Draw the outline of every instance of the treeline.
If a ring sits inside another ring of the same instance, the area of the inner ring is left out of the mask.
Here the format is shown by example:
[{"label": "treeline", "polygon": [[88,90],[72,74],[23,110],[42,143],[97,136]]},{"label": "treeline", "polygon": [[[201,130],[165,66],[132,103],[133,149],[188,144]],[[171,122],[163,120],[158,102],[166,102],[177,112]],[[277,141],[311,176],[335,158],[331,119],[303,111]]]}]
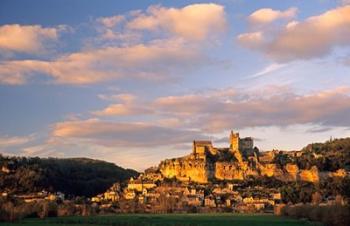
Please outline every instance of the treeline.
[{"label": "treeline", "polygon": [[350,138],[343,138],[341,139],[336,139],[328,141],[324,143],[318,143],[310,144],[301,150],[305,153],[301,157],[297,159],[297,163],[300,168],[311,168],[312,165],[316,165],[320,171],[335,171],[339,169],[343,169],[350,170]]},{"label": "treeline", "polygon": [[324,143],[316,143],[310,144],[303,148],[301,156],[292,156],[286,153],[282,153],[282,152],[275,156],[274,162],[279,165],[283,166],[289,163],[297,164],[300,169],[309,169],[313,166],[317,166],[320,171],[335,171],[339,169],[345,169],[350,172],[350,138],[343,138],[341,139],[336,139],[328,141]]},{"label": "treeline", "polygon": [[319,193],[321,197],[335,197],[338,195],[340,195],[346,199],[350,199],[350,177],[348,176],[344,178],[330,178],[326,180],[321,182],[320,184],[316,184],[304,182],[293,182],[287,183],[283,185],[279,189],[281,193],[283,203],[307,203],[312,201],[312,197],[314,193]]},{"label": "treeline", "polygon": [[136,171],[122,168],[112,163],[84,158],[59,159],[55,158],[45,158],[5,157],[0,155],[0,190],[12,194],[23,194],[37,192],[44,190],[51,192],[55,192],[59,191],[69,196],[83,196],[90,197],[103,192],[114,183],[123,181],[138,174]]},{"label": "treeline", "polygon": [[41,218],[41,219],[49,217],[75,216],[88,216],[97,214],[98,207],[87,203],[79,197],[75,200],[71,200],[62,202],[50,201],[45,200],[41,201],[26,203],[20,200],[10,199],[5,199],[0,197],[0,221],[11,222],[19,220],[25,218]]},{"label": "treeline", "polygon": [[307,204],[300,204],[298,205],[288,205],[284,206],[281,210],[280,215],[285,216],[291,217],[299,219],[306,219],[312,221],[320,222],[327,226],[350,226],[350,205],[343,205],[339,204],[329,205]]}]

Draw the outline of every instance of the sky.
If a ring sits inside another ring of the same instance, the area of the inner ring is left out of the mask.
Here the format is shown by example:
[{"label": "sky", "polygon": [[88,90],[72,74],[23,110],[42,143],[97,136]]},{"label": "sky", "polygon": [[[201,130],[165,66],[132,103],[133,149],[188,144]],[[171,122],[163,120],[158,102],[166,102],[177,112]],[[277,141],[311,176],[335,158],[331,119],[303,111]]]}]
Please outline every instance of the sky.
[{"label": "sky", "polygon": [[276,0],[160,1],[38,0],[34,1],[2,0],[0,4],[0,152],[5,155],[52,157],[85,157],[110,161],[124,167],[140,170],[156,165],[162,160],[189,154],[193,140],[209,139],[218,147],[228,147],[228,135],[231,130],[238,131],[242,137],[252,136],[256,146],[262,151],[275,149],[286,150],[298,150],[312,142],[323,142],[331,138],[350,137],[350,0],[324,0]]}]

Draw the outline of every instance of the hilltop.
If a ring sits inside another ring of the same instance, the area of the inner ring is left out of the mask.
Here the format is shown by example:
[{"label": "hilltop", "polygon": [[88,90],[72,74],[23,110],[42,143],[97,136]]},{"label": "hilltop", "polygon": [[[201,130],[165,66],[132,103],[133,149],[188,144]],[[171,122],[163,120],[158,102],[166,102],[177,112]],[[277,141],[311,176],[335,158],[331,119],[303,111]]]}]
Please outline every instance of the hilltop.
[{"label": "hilltop", "polygon": [[[178,158],[164,160],[150,172],[145,172],[143,177],[151,180],[155,178],[175,179],[181,182],[190,182],[203,184],[222,181],[249,181],[253,178],[271,178],[286,182],[294,182],[299,181],[315,183],[334,177],[343,177],[350,173],[350,138],[335,139],[321,143],[309,144],[299,151],[282,151],[276,150],[261,152],[254,145],[252,138],[240,138],[239,134],[231,133],[229,139],[229,148],[215,148],[210,141],[194,141],[192,151],[189,155]],[[70,158],[66,159],[50,158],[43,158],[7,157],[0,155],[0,191],[12,194],[27,194],[42,191],[55,192],[59,191],[69,196],[82,196],[91,197],[105,191],[115,183],[125,181],[130,178],[139,176],[137,171],[120,167],[112,163],[85,158]]]},{"label": "hilltop", "polygon": [[297,159],[299,166],[305,168],[310,168],[310,166],[315,165],[320,169],[318,170],[327,171],[335,171],[339,169],[345,169],[350,172],[350,138],[342,138],[338,139],[332,139],[323,143],[317,143],[309,144],[300,151],[303,153],[301,157]]},{"label": "hilltop", "polygon": [[300,181],[313,183],[317,183],[328,178],[346,176],[350,170],[350,138],[337,139],[328,141],[324,143],[317,143],[308,145],[300,151],[284,151],[276,150],[260,152],[258,148],[254,146],[253,139],[249,137],[244,138],[240,138],[238,133],[231,132],[229,139],[229,147],[225,148],[218,148],[214,147],[211,141],[194,141],[192,152],[188,155],[180,158],[168,159],[161,162],[158,168],[160,174],[166,178],[175,178],[183,182],[188,181],[200,183],[209,183],[215,181],[233,181],[238,180],[242,181],[252,177],[257,179],[264,177],[274,178],[281,181],[286,182]]},{"label": "hilltop", "polygon": [[114,183],[123,181],[138,174],[135,170],[125,169],[114,164],[103,161],[84,158],[69,158],[65,159],[53,158],[40,158],[36,157],[32,158],[20,157],[7,157],[0,155],[0,190],[9,194],[25,194],[38,192],[44,190],[50,192],[55,192],[59,191],[69,196],[84,196],[89,197],[104,191]]}]

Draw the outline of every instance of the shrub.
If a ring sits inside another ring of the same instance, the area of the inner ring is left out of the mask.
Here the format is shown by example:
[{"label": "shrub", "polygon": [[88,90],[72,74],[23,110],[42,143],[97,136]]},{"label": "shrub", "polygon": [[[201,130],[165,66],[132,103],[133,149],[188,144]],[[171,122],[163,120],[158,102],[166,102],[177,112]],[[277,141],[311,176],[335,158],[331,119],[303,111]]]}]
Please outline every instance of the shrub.
[{"label": "shrub", "polygon": [[306,204],[299,204],[297,205],[286,205],[281,211],[282,215],[300,219],[305,218],[312,221],[317,221],[321,222],[327,226],[350,226],[350,205],[329,205],[325,206]]},{"label": "shrub", "polygon": [[64,203],[66,204],[62,204],[58,206],[57,211],[57,215],[58,217],[65,216],[73,216],[75,213],[75,207],[73,203]]}]

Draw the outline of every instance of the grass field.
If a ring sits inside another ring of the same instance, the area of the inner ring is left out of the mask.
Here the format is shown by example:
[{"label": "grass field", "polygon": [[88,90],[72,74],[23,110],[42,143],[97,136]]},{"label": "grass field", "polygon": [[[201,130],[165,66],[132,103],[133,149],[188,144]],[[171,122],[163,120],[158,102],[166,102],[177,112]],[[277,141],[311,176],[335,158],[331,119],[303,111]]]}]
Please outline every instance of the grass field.
[{"label": "grass field", "polygon": [[105,216],[83,217],[74,217],[48,218],[43,220],[37,219],[25,219],[19,222],[13,223],[0,223],[0,226],[58,226],[77,226],[81,225],[88,226],[303,226],[320,225],[318,224],[313,224],[305,221],[301,221],[269,215],[248,215],[226,214],[183,214],[161,215],[145,215],[135,214],[133,215],[121,215]]}]

